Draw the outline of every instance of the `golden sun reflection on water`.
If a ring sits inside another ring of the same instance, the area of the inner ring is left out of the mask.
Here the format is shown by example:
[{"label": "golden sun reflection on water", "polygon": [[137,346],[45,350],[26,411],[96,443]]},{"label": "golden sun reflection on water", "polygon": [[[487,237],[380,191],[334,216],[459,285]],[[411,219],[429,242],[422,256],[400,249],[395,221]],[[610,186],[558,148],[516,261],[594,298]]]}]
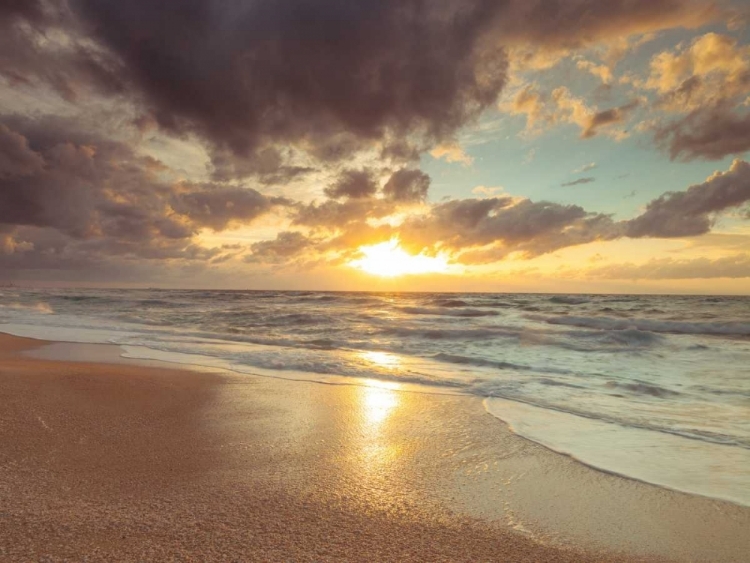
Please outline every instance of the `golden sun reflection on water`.
[{"label": "golden sun reflection on water", "polygon": [[[399,356],[387,352],[367,351],[360,354],[363,359],[382,368],[393,368],[397,367],[401,364],[401,360]],[[376,384],[381,382],[372,382]]]}]

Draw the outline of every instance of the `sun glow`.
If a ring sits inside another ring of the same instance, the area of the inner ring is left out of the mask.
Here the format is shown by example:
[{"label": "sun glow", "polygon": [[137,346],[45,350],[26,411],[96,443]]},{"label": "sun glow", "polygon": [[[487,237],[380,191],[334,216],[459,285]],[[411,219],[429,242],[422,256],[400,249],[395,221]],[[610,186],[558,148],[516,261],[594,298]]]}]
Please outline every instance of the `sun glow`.
[{"label": "sun glow", "polygon": [[394,277],[402,275],[446,272],[448,268],[447,260],[441,256],[411,255],[401,248],[398,238],[392,238],[391,240],[370,246],[363,246],[358,249],[364,257],[349,262],[350,266],[371,274],[383,277]]}]

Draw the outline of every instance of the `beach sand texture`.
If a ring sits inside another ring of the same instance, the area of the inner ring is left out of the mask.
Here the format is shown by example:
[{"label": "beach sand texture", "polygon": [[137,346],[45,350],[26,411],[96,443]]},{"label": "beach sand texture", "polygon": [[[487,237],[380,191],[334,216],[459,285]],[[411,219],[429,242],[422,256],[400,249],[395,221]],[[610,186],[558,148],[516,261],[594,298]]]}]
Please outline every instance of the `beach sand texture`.
[{"label": "beach sand texture", "polygon": [[743,561],[750,551],[750,509],[675,492],[601,473],[516,436],[483,409],[479,398],[399,392],[384,384],[373,386],[331,385],[139,365],[133,362],[89,363],[35,359],[25,354],[47,343],[1,335],[0,348],[0,561],[562,561]]}]

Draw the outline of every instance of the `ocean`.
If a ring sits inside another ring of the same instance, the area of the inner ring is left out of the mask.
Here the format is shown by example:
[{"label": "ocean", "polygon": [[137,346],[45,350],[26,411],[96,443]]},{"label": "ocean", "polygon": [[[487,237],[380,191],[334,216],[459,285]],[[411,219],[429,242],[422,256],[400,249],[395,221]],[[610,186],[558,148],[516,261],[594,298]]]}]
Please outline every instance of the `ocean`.
[{"label": "ocean", "polygon": [[750,297],[508,294],[360,293],[285,291],[237,291],[1,288],[0,293],[0,332],[51,340],[121,345],[124,356],[227,369],[244,374],[318,381],[329,384],[382,385],[406,392],[465,394],[480,397],[488,413],[506,422],[516,433],[598,469],[682,491],[750,506]]}]

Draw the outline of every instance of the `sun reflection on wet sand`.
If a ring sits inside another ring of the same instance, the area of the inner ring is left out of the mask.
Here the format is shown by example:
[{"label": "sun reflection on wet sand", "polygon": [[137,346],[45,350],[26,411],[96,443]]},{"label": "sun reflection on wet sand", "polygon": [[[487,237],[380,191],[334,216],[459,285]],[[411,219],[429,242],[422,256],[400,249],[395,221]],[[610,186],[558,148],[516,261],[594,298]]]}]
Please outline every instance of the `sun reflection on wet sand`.
[{"label": "sun reflection on wet sand", "polygon": [[[393,409],[397,407],[399,401],[397,391],[400,387],[398,383],[378,380],[369,380],[362,388],[362,419],[367,427],[377,426],[386,420]],[[378,351],[368,351],[361,354],[362,358],[376,365],[380,368],[390,370],[398,368],[401,362],[397,355]]]},{"label": "sun reflection on wet sand", "polygon": [[369,434],[384,422],[398,405],[399,402],[398,393],[394,390],[398,388],[398,384],[389,382],[373,381],[366,386],[362,388],[362,417],[365,427],[363,430],[368,430]]},{"label": "sun reflection on wet sand", "polygon": [[394,435],[394,422],[403,405],[398,383],[373,380],[352,388],[358,412],[351,431],[346,463],[348,478],[358,491],[357,495],[362,501],[367,510],[387,510],[393,506],[394,500],[392,492],[395,485],[399,480],[399,471],[402,449],[400,442]]}]

